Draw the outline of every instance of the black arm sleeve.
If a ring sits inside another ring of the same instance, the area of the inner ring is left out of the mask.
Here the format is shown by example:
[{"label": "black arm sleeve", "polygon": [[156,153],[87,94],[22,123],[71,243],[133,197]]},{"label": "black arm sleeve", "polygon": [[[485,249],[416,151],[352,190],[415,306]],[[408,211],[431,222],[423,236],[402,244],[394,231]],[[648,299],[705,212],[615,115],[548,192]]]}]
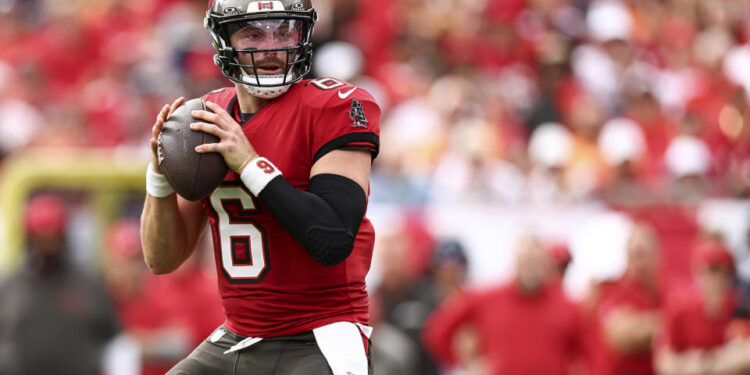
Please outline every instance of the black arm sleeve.
[{"label": "black arm sleeve", "polygon": [[366,207],[366,194],[358,184],[349,178],[334,174],[320,174],[311,178],[307,192],[296,189],[282,176],[277,176],[261,191],[259,198],[267,205],[274,216],[287,231],[323,266],[332,266],[343,262],[352,252],[355,238],[364,215]]}]

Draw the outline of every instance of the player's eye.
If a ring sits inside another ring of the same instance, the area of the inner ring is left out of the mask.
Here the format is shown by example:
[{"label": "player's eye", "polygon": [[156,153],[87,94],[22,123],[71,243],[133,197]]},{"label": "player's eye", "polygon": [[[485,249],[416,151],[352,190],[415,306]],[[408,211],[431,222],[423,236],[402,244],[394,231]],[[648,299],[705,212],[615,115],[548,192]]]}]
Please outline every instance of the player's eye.
[{"label": "player's eye", "polygon": [[252,27],[246,27],[239,30],[238,33],[242,38],[246,38],[257,39],[261,37],[262,37],[262,32],[256,28]]}]

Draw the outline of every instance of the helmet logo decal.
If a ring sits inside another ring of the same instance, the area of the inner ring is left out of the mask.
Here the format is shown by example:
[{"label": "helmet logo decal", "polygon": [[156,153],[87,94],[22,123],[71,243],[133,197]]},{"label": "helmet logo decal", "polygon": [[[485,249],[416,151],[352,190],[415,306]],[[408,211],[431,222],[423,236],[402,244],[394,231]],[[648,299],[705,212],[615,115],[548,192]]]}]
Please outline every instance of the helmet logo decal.
[{"label": "helmet logo decal", "polygon": [[280,1],[256,1],[249,3],[247,9],[247,13],[251,13],[267,11],[282,11],[285,9],[283,3]]},{"label": "helmet logo decal", "polygon": [[360,127],[367,128],[368,120],[367,120],[362,106],[360,102],[356,98],[352,98],[352,106],[349,112],[349,117],[353,122],[352,127]]},{"label": "helmet logo decal", "polygon": [[224,9],[223,13],[225,14],[223,15],[233,15],[240,14],[240,9],[236,7],[229,7],[225,9]]}]

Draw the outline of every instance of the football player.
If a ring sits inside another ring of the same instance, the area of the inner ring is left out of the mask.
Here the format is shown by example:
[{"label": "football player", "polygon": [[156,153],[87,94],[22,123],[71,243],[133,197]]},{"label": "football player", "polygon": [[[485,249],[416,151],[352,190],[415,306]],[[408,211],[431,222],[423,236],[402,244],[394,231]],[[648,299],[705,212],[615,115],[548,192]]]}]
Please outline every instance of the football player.
[{"label": "football player", "polygon": [[309,0],[254,1],[246,0],[212,0],[204,20],[217,52],[213,61],[234,85],[205,95],[208,111],[194,111],[192,129],[216,135],[221,141],[196,147],[197,153],[219,152],[231,170],[209,197],[195,203],[175,195],[161,171],[157,161],[157,139],[167,116],[184,102],[183,97],[164,107],[155,121],[151,143],[153,158],[147,173],[147,193],[141,224],[144,257],[153,273],[170,273],[189,257],[208,222],[211,229],[220,291],[226,317],[225,323],[168,374],[246,373],[259,374],[367,374],[370,330],[365,277],[370,267],[374,238],[373,226],[365,216],[371,164],[379,149],[379,106],[366,91],[334,78],[302,80],[311,67],[312,48],[311,39],[317,16]]}]

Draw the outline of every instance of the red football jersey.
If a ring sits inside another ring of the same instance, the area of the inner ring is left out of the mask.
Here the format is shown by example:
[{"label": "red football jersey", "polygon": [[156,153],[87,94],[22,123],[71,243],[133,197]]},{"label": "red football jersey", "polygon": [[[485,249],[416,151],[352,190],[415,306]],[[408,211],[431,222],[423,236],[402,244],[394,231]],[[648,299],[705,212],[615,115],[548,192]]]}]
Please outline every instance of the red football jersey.
[{"label": "red football jersey", "polygon": [[[297,334],[337,321],[367,323],[369,319],[365,277],[370,268],[374,239],[374,230],[369,220],[364,217],[356,237],[353,251],[344,263],[331,267],[321,266],[275,219],[268,208],[242,184],[238,174],[229,171],[221,184],[203,203],[212,231],[220,293],[225,311],[227,328],[242,335],[257,337],[271,337]],[[283,177],[297,189],[307,190],[313,163],[332,149],[369,149],[375,158],[378,152],[380,108],[366,91],[334,79],[303,80],[292,86],[286,94],[269,102],[257,113],[244,123],[240,120],[235,88],[227,88],[207,94],[204,99],[217,103],[228,110],[242,126],[245,134],[260,155],[270,160],[281,170]]]}]

